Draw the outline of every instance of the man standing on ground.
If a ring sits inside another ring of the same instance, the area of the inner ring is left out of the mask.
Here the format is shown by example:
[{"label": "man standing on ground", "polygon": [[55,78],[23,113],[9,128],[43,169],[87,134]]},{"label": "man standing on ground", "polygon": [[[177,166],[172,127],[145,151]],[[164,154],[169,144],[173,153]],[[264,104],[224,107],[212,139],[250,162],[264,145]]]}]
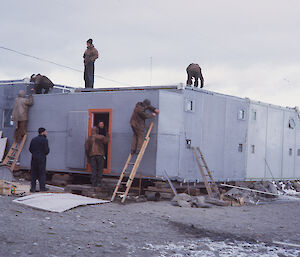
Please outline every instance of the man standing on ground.
[{"label": "man standing on ground", "polygon": [[[142,102],[138,102],[135,107],[135,108],[131,117],[130,124],[132,128],[133,132],[132,144],[131,149],[131,154],[138,154],[142,146],[144,140],[145,120],[159,113],[158,109],[152,106],[150,100],[146,99]],[[151,113],[147,113],[148,110]]]},{"label": "man standing on ground", "polygon": [[91,179],[91,183],[93,187],[100,186],[101,184],[102,177],[103,173],[104,162],[105,150],[105,146],[108,142],[108,138],[102,135],[98,135],[98,130],[97,126],[92,128],[91,136],[89,136],[85,143],[85,151],[87,158],[87,160],[91,167],[92,174]]},{"label": "man standing on ground", "polygon": [[87,48],[85,51],[83,56],[84,60],[84,72],[85,88],[93,88],[94,80],[94,63],[95,61],[98,57],[98,52],[96,48],[94,47],[92,38],[91,40],[90,38],[88,41],[87,39]]},{"label": "man standing on ground", "polygon": [[48,155],[49,151],[48,141],[46,135],[47,137],[47,132],[45,128],[39,128],[38,131],[39,135],[31,140],[29,150],[32,154],[31,167],[31,187],[30,191],[35,193],[36,189],[36,179],[39,179],[40,191],[47,191],[48,189],[47,190],[45,186],[46,174],[46,155]]},{"label": "man standing on ground", "polygon": [[28,99],[25,96],[25,92],[24,90],[20,90],[18,94],[18,96],[15,100],[14,106],[12,114],[12,120],[16,122],[16,128],[15,132],[14,137],[17,143],[20,143],[25,134],[26,134],[27,130],[28,112],[29,106],[33,105],[33,98],[31,94]]},{"label": "man standing on ground", "polygon": [[188,78],[187,79],[187,85],[190,86],[192,85],[192,78],[196,79],[195,80],[194,83],[194,87],[198,87],[198,80],[200,77],[201,84],[200,88],[203,88],[204,84],[204,78],[203,78],[200,66],[197,64],[192,63],[186,68]]}]

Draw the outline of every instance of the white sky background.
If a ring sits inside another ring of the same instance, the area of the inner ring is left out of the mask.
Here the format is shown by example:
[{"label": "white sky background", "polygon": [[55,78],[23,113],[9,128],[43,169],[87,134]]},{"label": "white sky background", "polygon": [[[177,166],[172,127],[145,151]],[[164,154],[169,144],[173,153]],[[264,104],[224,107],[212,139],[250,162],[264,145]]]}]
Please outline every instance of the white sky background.
[{"label": "white sky background", "polygon": [[[201,65],[206,85],[205,89],[285,106],[299,106],[300,84],[300,14],[300,0],[294,0],[212,0],[208,1],[196,0],[94,0],[90,1],[74,0],[0,0],[1,15],[0,20],[0,46],[6,47],[75,68],[83,70],[83,61],[82,57],[88,37],[92,39],[101,56],[96,62],[95,74],[131,85],[150,85],[150,57],[152,57],[152,85],[178,84],[186,82],[186,68],[192,61]],[[40,73],[47,76],[55,83],[84,88],[83,74],[0,49],[0,80],[29,77],[33,73]],[[123,86],[112,82],[95,77],[95,87]]]}]

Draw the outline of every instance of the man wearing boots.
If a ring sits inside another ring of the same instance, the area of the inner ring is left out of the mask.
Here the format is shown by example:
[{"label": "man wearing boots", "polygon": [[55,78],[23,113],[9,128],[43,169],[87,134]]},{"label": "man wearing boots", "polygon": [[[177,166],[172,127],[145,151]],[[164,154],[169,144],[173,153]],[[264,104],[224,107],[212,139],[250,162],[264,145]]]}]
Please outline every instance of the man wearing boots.
[{"label": "man wearing boots", "polygon": [[36,180],[38,179],[40,187],[40,191],[45,191],[49,190],[45,187],[46,173],[46,157],[48,154],[50,150],[48,144],[47,135],[47,133],[46,129],[41,127],[38,130],[39,135],[31,140],[29,150],[32,154],[31,167],[31,187],[30,191],[35,193],[36,189]]},{"label": "man wearing boots", "polygon": [[87,39],[87,48],[85,51],[83,56],[84,60],[84,74],[85,88],[93,88],[94,80],[94,63],[95,61],[98,57],[98,52],[96,48],[94,47],[92,38],[91,40],[90,38],[88,41]]},{"label": "man wearing boots", "polygon": [[142,146],[144,140],[145,120],[159,113],[158,109],[152,106],[150,100],[146,99],[142,102],[138,102],[135,107],[131,117],[130,124],[132,128],[133,131],[133,135],[131,149],[131,154],[138,154]]},{"label": "man wearing boots", "polygon": [[91,182],[92,186],[95,187],[101,185],[101,183],[103,172],[104,163],[105,149],[105,144],[107,144],[109,139],[106,136],[98,134],[98,130],[97,126],[92,128],[91,136],[89,136],[85,143],[85,151],[88,163],[90,164],[91,170],[92,171]]}]

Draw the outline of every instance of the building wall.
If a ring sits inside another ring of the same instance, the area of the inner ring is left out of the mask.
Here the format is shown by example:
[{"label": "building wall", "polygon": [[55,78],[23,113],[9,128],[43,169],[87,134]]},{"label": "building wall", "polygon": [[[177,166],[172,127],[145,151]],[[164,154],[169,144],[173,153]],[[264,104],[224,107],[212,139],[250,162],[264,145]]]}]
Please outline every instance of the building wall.
[{"label": "building wall", "polygon": [[[300,158],[300,152],[298,153],[298,149],[300,149],[299,134],[300,136],[300,121],[297,113],[294,109],[286,108],[255,102],[251,102],[250,108],[248,140],[247,159],[247,171],[246,178],[247,180],[270,179],[291,179],[300,178],[300,172],[299,168]],[[294,129],[289,124],[292,119],[294,122]]]},{"label": "building wall", "polygon": [[[195,181],[203,181],[192,150],[187,144],[187,140],[191,140],[191,146],[195,147],[199,146],[216,181],[233,180],[244,180],[246,165],[246,145],[248,110],[248,101],[244,99],[235,98],[200,90],[187,90],[180,92],[182,93],[162,91],[160,93],[160,109],[158,133],[157,168],[157,176],[163,176],[163,170],[166,170],[169,176],[180,180]],[[238,148],[239,144],[243,144],[243,151],[239,153]],[[240,111],[243,111],[243,117],[239,120],[238,115]]]},{"label": "building wall", "polygon": [[[44,127],[47,129],[50,148],[50,153],[47,159],[47,169],[51,170],[72,171],[81,171],[85,172],[84,143],[88,135],[87,126],[89,109],[112,109],[112,129],[111,142],[112,146],[111,165],[111,173],[119,174],[124,165],[130,151],[132,136],[132,131],[129,123],[132,112],[137,101],[142,101],[146,98],[150,99],[154,106],[158,106],[158,91],[120,91],[61,94],[34,95],[35,104],[30,108],[28,130],[28,138],[24,150],[21,155],[20,161],[22,166],[29,167],[31,155],[28,150],[30,141],[33,137],[37,135],[37,128]],[[156,154],[157,122],[155,122],[150,141],[139,170],[144,176],[155,176]],[[74,156],[74,163],[72,163],[72,156]]]}]

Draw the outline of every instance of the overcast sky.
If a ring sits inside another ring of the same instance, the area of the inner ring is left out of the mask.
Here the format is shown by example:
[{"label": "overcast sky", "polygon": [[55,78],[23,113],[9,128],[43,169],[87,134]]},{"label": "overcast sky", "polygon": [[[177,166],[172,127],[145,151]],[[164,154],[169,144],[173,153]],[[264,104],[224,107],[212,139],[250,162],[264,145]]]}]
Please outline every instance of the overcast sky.
[{"label": "overcast sky", "polygon": [[[83,55],[88,37],[93,39],[100,55],[95,65],[95,73],[100,76],[121,82],[120,84],[97,77],[95,79],[95,87],[138,85],[160,85],[186,83],[186,67],[193,62],[197,63],[202,67],[206,89],[218,92],[285,106],[299,106],[300,84],[300,14],[300,0],[294,0],[212,0],[208,1],[196,0],[95,0],[91,1],[73,0],[0,0],[1,5],[0,28],[0,46],[9,48],[77,69],[83,70]],[[47,76],[55,83],[84,88],[83,74],[0,49],[0,80],[29,77],[33,73],[40,73]]]}]

